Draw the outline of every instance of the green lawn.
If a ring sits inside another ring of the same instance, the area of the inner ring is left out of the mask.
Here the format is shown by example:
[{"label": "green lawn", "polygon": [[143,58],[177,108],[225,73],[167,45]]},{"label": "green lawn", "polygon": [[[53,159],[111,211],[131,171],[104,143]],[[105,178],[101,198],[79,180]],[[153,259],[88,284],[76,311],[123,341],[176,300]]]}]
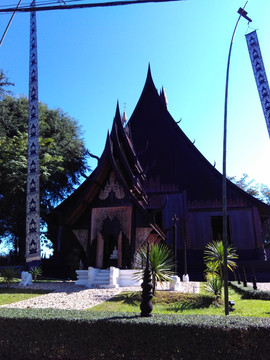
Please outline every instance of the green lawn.
[{"label": "green lawn", "polygon": [[11,288],[3,287],[4,288],[0,288],[0,305],[3,305],[12,303],[24,300],[45,294],[49,293],[50,291],[39,290],[35,289]]},{"label": "green lawn", "polygon": [[[202,290],[200,294],[185,294],[162,291],[158,291],[156,295],[153,299],[153,314],[208,315],[224,315],[224,307],[223,303],[217,304],[212,296],[207,294]],[[269,317],[270,317],[270,301],[260,300],[243,300],[240,295],[233,290],[229,288],[229,299],[235,301],[234,311],[230,312],[230,315],[235,316]],[[108,311],[140,313],[140,306],[141,296],[140,292],[126,292],[120,294],[109,300],[90,309],[90,311]]]},{"label": "green lawn", "polygon": [[[206,292],[201,283],[201,290],[200,294],[185,294],[176,292],[162,291],[157,291],[156,295],[153,299],[153,314],[206,315],[224,315],[224,307],[223,303],[217,304],[213,297]],[[141,291],[136,292],[122,292],[113,298],[88,310],[90,311],[102,311],[127,312],[140,314]],[[233,289],[229,288],[229,299],[235,301],[235,310],[230,313],[233,316],[270,317],[270,301],[262,300],[250,300],[242,299],[240,294],[236,293]],[[8,304],[45,294],[51,291],[10,287],[0,287],[0,305]]]}]

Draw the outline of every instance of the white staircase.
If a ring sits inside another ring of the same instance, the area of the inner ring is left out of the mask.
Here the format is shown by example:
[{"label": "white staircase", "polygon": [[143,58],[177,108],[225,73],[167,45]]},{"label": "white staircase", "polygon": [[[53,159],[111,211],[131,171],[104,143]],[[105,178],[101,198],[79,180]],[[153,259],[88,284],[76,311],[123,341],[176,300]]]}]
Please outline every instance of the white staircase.
[{"label": "white staircase", "polygon": [[110,270],[108,269],[98,269],[98,270],[97,274],[92,284],[92,287],[95,288],[109,288],[110,286]]},{"label": "white staircase", "polygon": [[76,285],[82,285],[88,288],[115,288],[129,286],[141,286],[141,280],[135,280],[134,275],[138,270],[119,269],[114,267],[110,267],[110,269],[102,269],[90,267],[89,266],[88,270],[76,270],[77,278]]}]

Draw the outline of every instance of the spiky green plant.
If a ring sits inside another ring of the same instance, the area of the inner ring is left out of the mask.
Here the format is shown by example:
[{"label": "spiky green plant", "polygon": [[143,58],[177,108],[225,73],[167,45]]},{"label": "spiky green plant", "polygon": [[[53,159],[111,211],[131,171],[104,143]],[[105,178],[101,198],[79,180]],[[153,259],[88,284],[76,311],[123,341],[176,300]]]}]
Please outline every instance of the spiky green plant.
[{"label": "spiky green plant", "polygon": [[4,281],[7,285],[7,287],[10,287],[10,284],[14,282],[15,279],[18,275],[17,271],[13,268],[12,267],[8,267],[1,270],[1,274],[4,279]]},{"label": "spiky green plant", "polygon": [[[214,271],[218,272],[221,278],[223,278],[224,260],[224,251],[223,242],[221,241],[212,241],[211,243],[207,244],[205,249],[204,252],[204,261],[206,264],[211,263],[212,268],[213,266]],[[227,265],[229,270],[233,271],[237,266],[236,262],[234,260],[238,259],[238,256],[236,252],[236,249],[231,246],[227,246]]]},{"label": "spiky green plant", "polygon": [[[174,266],[173,256],[169,248],[166,245],[158,243],[160,244],[150,244],[150,256],[149,258],[150,262],[150,266],[152,277],[153,289],[153,293],[155,296],[156,287],[158,282],[161,283],[164,281],[172,281],[171,276],[175,274],[172,270]],[[143,245],[136,253],[135,256],[137,264],[143,269],[144,269],[146,263],[147,255],[147,245]],[[139,271],[136,276],[143,279],[143,271]]]},{"label": "spiky green plant", "polygon": [[216,272],[207,272],[205,278],[206,278],[206,282],[205,287],[206,291],[215,295],[216,300],[220,299],[222,291],[223,283],[223,281],[219,274]]},{"label": "spiky green plant", "polygon": [[43,271],[42,270],[41,266],[37,267],[38,266],[35,266],[31,268],[29,272],[30,272],[32,276],[34,281],[36,281],[38,276],[41,276]]}]

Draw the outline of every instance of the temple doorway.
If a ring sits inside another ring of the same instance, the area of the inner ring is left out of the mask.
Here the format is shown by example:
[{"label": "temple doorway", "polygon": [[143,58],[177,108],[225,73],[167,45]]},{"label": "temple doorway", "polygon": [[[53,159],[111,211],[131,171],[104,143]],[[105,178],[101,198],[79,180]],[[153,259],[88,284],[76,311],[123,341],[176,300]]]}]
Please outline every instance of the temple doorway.
[{"label": "temple doorway", "polygon": [[116,217],[114,217],[111,221],[108,216],[104,221],[100,232],[102,236],[104,244],[103,249],[103,263],[102,267],[107,268],[113,265],[118,265],[119,261],[118,260],[116,264],[112,263],[112,261],[111,257],[115,248],[116,250],[117,248],[118,256],[122,255],[121,254],[121,243],[119,242],[119,238],[121,231],[121,227],[120,220]]}]

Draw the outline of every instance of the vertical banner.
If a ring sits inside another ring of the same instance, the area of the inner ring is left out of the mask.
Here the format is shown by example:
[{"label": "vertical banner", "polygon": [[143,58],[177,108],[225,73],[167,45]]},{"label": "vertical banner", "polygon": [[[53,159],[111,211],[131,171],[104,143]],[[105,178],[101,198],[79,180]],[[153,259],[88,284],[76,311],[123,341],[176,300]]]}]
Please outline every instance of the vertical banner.
[{"label": "vertical banner", "polygon": [[270,137],[270,92],[267,78],[264,66],[259,44],[257,36],[256,31],[254,31],[246,35],[246,40],[250,56],[252,66],[261,103],[269,135]]},{"label": "vertical banner", "polygon": [[[37,39],[36,16],[36,11],[30,11],[30,42],[29,75],[29,106],[28,129],[28,155],[27,178],[26,210],[26,245],[25,254],[27,263],[40,260],[40,205],[39,182],[39,140],[38,101],[38,74],[37,51]],[[34,0],[31,5],[33,8],[36,5]]]}]

